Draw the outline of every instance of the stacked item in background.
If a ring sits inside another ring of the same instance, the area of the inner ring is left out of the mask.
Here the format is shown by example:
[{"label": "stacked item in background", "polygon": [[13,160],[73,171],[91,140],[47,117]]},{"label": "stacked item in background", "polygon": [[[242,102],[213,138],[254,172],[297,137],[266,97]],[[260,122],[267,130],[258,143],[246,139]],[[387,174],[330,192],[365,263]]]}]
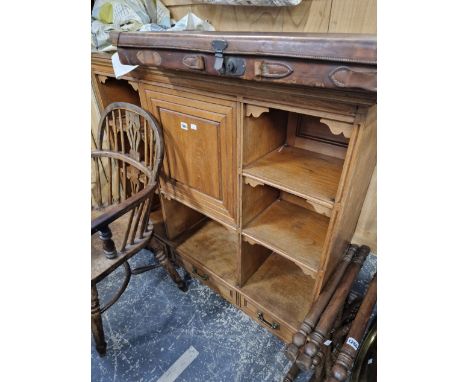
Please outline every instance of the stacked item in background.
[{"label": "stacked item in background", "polygon": [[104,52],[115,51],[116,47],[112,45],[109,36],[109,32],[114,30],[121,31],[181,31],[185,30],[214,31],[213,26],[190,12],[178,21],[171,20],[170,13],[161,0],[97,0],[92,10],[91,32],[92,40],[92,51],[99,51]]},{"label": "stacked item in background", "polygon": [[218,5],[233,5],[254,6],[294,6],[300,4],[302,0],[201,0],[198,2],[203,3]]}]

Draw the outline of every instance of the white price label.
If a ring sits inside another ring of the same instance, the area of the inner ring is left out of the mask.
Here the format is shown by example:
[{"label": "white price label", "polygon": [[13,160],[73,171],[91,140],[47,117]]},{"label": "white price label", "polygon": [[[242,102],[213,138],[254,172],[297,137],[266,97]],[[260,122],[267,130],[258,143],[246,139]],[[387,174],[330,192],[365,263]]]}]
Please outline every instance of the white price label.
[{"label": "white price label", "polygon": [[197,125],[195,124],[191,124],[190,126],[192,130],[197,130]]},{"label": "white price label", "polygon": [[346,344],[347,344],[353,348],[354,350],[358,350],[359,346],[359,342],[353,338],[351,337],[349,337],[346,342]]},{"label": "white price label", "polygon": [[326,340],[325,342],[324,340],[324,345],[327,346],[328,346],[333,342],[330,340]]},{"label": "white price label", "polygon": [[180,126],[181,126],[182,129],[187,130],[188,130],[188,124],[185,122],[181,122]]}]

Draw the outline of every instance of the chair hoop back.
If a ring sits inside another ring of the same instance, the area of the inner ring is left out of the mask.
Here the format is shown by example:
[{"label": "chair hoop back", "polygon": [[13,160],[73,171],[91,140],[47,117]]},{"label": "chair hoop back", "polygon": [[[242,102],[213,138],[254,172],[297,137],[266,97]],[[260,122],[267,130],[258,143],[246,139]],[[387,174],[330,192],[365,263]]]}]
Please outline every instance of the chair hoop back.
[{"label": "chair hoop back", "polygon": [[114,102],[106,107],[101,116],[98,129],[98,136],[97,149],[100,151],[113,151],[128,155],[133,159],[141,163],[151,172],[150,183],[157,181],[164,154],[164,148],[162,131],[155,117],[138,106],[125,102]]}]

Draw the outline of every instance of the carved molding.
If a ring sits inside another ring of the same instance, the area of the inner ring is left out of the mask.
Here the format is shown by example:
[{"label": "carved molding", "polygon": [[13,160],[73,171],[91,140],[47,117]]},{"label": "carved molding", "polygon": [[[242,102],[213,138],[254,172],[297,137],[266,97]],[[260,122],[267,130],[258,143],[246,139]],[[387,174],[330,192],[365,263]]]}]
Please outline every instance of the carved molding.
[{"label": "carved molding", "polygon": [[104,75],[97,75],[99,82],[102,82],[100,83],[105,84],[106,80],[107,82],[108,77]]},{"label": "carved molding", "polygon": [[245,184],[247,184],[253,187],[255,187],[259,185],[262,186],[264,186],[264,183],[261,182],[251,178],[245,177],[244,180]]},{"label": "carved molding", "polygon": [[247,117],[252,116],[255,118],[257,118],[262,114],[266,112],[269,112],[269,108],[265,107],[247,104],[245,110],[245,114]]},{"label": "carved molding", "polygon": [[324,118],[320,118],[320,122],[328,126],[331,132],[335,135],[343,134],[346,138],[350,138],[353,130],[353,126],[347,123],[339,121]]},{"label": "carved molding", "polygon": [[164,197],[166,200],[171,201],[173,199],[172,196],[169,195],[165,193],[161,192],[160,195]]},{"label": "carved molding", "polygon": [[243,240],[253,246],[254,245],[258,245],[258,243],[257,242],[253,240],[249,237],[242,235]]},{"label": "carved molding", "polygon": [[128,82],[132,87],[134,90],[134,91],[138,92],[139,87],[139,83],[135,81],[128,81]]},{"label": "carved molding", "polygon": [[314,202],[307,200],[307,204],[308,202],[314,209],[317,213],[330,217],[331,215],[331,210],[329,207],[323,206]]},{"label": "carved molding", "polygon": [[300,268],[304,274],[308,276],[315,277],[316,272],[313,271],[297,263],[294,263]]}]

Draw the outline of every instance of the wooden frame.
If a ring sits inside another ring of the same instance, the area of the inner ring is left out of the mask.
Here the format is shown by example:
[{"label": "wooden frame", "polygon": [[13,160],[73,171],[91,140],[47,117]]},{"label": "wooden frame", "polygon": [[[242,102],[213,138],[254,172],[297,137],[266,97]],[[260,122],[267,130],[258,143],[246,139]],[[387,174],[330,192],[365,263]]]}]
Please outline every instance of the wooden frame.
[{"label": "wooden frame", "polygon": [[[194,73],[164,71],[146,67],[140,67],[123,77],[122,81],[137,82],[141,105],[161,120],[160,109],[186,115],[190,115],[218,123],[229,115],[230,121],[224,124],[223,142],[231,148],[229,166],[225,159],[217,160],[222,169],[222,190],[232,190],[220,198],[215,194],[211,185],[201,192],[193,184],[186,188],[180,182],[161,177],[162,195],[161,204],[172,211],[179,211],[178,221],[171,222],[170,213],[165,216],[166,233],[172,238],[166,239],[178,259],[192,275],[211,287],[285,341],[289,342],[331,276],[352,238],[376,161],[376,119],[375,94],[280,85],[273,83],[253,83],[232,78],[215,78]],[[279,268],[292,270],[289,275],[281,275],[283,285],[294,285],[294,275],[304,280],[295,290],[288,289],[289,297],[271,288],[273,284],[262,278]],[[101,54],[95,54],[92,61],[93,76],[102,75],[112,76],[108,58]],[[309,168],[317,169],[310,187],[300,188],[308,173],[299,164],[309,162]],[[194,246],[199,234],[206,243],[213,243],[202,256]],[[212,263],[210,259],[227,256],[224,250],[229,241],[229,262]],[[202,166],[192,171],[203,177],[208,173]],[[279,308],[288,304],[293,300],[292,313]],[[264,293],[258,293],[258,287],[262,282]],[[202,216],[208,217],[208,222],[202,223]],[[166,125],[175,122],[166,118]]]}]

